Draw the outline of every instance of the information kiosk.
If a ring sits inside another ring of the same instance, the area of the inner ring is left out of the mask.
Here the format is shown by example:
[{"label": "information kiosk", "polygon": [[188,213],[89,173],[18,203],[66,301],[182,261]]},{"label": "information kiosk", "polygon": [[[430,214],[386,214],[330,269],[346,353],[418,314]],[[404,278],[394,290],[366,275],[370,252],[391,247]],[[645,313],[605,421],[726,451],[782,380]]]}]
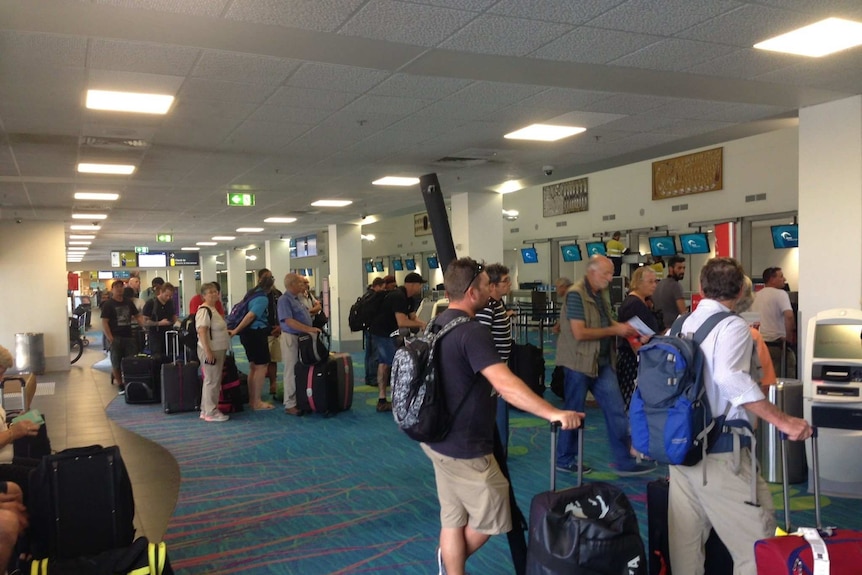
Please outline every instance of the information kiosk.
[{"label": "information kiosk", "polygon": [[[821,474],[820,483],[822,493],[845,497],[862,498],[862,311],[850,309],[834,309],[819,313],[808,321],[803,371],[805,418],[819,429],[819,458]],[[811,472],[809,468],[809,486],[813,485]]]}]

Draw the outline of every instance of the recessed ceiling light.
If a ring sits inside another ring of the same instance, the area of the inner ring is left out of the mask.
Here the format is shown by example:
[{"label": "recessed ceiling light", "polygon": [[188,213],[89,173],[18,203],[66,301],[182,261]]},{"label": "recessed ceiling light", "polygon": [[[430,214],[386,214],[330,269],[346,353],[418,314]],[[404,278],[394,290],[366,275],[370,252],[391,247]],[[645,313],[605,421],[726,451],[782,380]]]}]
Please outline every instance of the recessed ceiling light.
[{"label": "recessed ceiling light", "polygon": [[85,219],[96,220],[103,220],[107,218],[107,214],[97,214],[77,213],[73,213],[72,216],[73,219],[82,219],[87,220]]},{"label": "recessed ceiling light", "polygon": [[217,245],[217,242],[213,241],[202,241],[200,242],[196,242],[197,247],[198,246],[213,246]]},{"label": "recessed ceiling light", "polygon": [[236,232],[243,233],[256,233],[264,231],[264,228],[254,227],[242,227],[236,229]]},{"label": "recessed ceiling light", "polygon": [[411,177],[405,177],[387,176],[371,182],[373,185],[384,186],[410,186],[418,184],[420,182],[419,178]]},{"label": "recessed ceiling light", "polygon": [[89,247],[71,246],[67,248],[67,252],[75,252],[88,251]]},{"label": "recessed ceiling light", "polygon": [[508,180],[496,187],[496,191],[501,194],[506,194],[514,192],[523,189],[524,186],[520,184],[519,180]]},{"label": "recessed ceiling light", "polygon": [[136,169],[134,165],[124,164],[108,164],[86,163],[79,163],[77,169],[79,173],[111,174],[116,175],[131,175]]},{"label": "recessed ceiling light", "polygon": [[818,22],[755,44],[754,48],[766,50],[813,57],[820,57],[850,48],[862,44],[862,23],[838,18],[828,18]]},{"label": "recessed ceiling light", "polygon": [[119,197],[118,193],[87,192],[86,192],[76,192],[73,197],[78,200],[90,200],[113,201],[117,200]]},{"label": "recessed ceiling light", "polygon": [[152,114],[166,114],[174,101],[174,96],[166,95],[98,90],[87,90],[86,105],[87,109],[129,112]]},{"label": "recessed ceiling light", "polygon": [[96,238],[96,236],[94,235],[81,235],[71,234],[73,235],[69,235],[69,239],[72,240],[92,240]]},{"label": "recessed ceiling light", "polygon": [[92,241],[70,241],[69,240],[68,245],[91,245]]},{"label": "recessed ceiling light", "polygon": [[181,247],[181,251],[199,251],[200,249],[200,247]]},{"label": "recessed ceiling light", "polygon": [[293,223],[297,221],[297,218],[293,217],[269,217],[264,220],[265,223]]},{"label": "recessed ceiling light", "polygon": [[354,203],[350,200],[319,200],[312,203],[311,202],[311,206],[320,207],[343,207]]},{"label": "recessed ceiling light", "polygon": [[98,225],[91,225],[77,224],[75,225],[71,225],[70,228],[71,230],[88,231],[98,231],[102,228]]},{"label": "recessed ceiling light", "polygon": [[586,131],[586,128],[581,127],[538,124],[534,124],[503,136],[507,139],[514,139],[544,141],[556,141]]},{"label": "recessed ceiling light", "polygon": [[231,241],[236,239],[235,236],[213,236],[211,239],[215,241]]}]

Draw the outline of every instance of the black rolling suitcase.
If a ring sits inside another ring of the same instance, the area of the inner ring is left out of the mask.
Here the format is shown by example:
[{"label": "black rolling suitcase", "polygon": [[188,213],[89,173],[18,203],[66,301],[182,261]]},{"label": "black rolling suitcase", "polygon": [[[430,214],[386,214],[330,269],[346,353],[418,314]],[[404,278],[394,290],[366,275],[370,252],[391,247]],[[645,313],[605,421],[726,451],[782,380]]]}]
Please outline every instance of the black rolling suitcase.
[{"label": "black rolling suitcase", "polygon": [[[531,503],[526,575],[553,575],[564,574],[601,575],[610,574],[647,575],[646,558],[635,511],[621,489],[608,483],[598,482],[583,484],[581,462],[579,461],[578,486],[560,491],[555,491],[556,457],[556,424],[551,424],[551,490],[534,496]],[[583,454],[583,428],[578,431],[579,454]]]},{"label": "black rolling suitcase", "polygon": [[202,382],[199,370],[201,366],[195,362],[183,362],[179,360],[180,341],[179,343],[179,331],[168,331],[165,335],[165,350],[173,359],[172,363],[161,364],[162,405],[166,414],[195,411],[200,411],[202,389]]},{"label": "black rolling suitcase", "polygon": [[126,403],[133,404],[161,403],[160,368],[161,362],[152,357],[144,355],[136,355],[138,356],[122,358],[121,369],[125,390],[124,396]]},{"label": "black rolling suitcase", "polygon": [[71,559],[82,556],[98,554],[113,549],[130,545],[134,538],[134,502],[131,483],[118,447],[93,446],[68,449],[56,454],[45,456],[38,467],[31,473],[27,507],[29,512],[31,541],[35,558]]},{"label": "black rolling suitcase", "polygon": [[512,372],[519,377],[538,395],[542,397],[545,390],[545,365],[544,356],[542,350],[536,346],[528,343],[524,344],[513,343],[508,361],[508,365]]},{"label": "black rolling suitcase", "polygon": [[[673,575],[669,557],[668,508],[669,483],[667,478],[663,478],[652,481],[647,484],[647,505],[649,560],[649,575]],[[733,575],[733,561],[729,552],[714,530],[712,530],[705,546],[705,575]]]},{"label": "black rolling suitcase", "polygon": [[353,371],[351,357],[347,354],[331,354],[327,360],[318,364],[308,366],[298,363],[295,370],[298,408],[304,411],[331,415],[351,408],[353,396]]}]

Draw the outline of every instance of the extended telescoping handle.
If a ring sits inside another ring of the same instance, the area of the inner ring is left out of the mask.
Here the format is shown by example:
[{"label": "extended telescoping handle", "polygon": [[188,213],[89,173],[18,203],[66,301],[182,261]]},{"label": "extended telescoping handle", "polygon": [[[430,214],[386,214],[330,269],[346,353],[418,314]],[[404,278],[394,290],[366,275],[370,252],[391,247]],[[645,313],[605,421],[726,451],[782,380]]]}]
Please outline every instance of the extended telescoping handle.
[{"label": "extended telescoping handle", "polygon": [[[551,438],[550,471],[550,489],[552,492],[556,490],[556,460],[557,433],[562,424],[558,421],[554,421],[550,423]],[[581,486],[583,482],[583,453],[584,447],[583,422],[578,429],[578,479],[577,486]]]},{"label": "extended telescoping handle", "polygon": [[[173,351],[172,356],[172,362],[175,363],[179,360],[179,350],[180,344],[179,335],[179,331],[175,330],[170,330],[165,333],[165,354],[171,355],[170,351]],[[170,345],[172,341],[174,345]]]},{"label": "extended telescoping handle", "polygon": [[[818,432],[817,427],[812,427],[811,446],[812,444],[812,469],[815,509],[815,520],[817,529],[822,529],[821,512],[821,499],[819,479],[819,463],[817,442]],[[783,498],[785,521],[785,531],[790,532],[791,530],[789,490],[789,464],[788,464],[786,444],[789,440],[788,435],[783,432],[779,432],[781,444]]]}]

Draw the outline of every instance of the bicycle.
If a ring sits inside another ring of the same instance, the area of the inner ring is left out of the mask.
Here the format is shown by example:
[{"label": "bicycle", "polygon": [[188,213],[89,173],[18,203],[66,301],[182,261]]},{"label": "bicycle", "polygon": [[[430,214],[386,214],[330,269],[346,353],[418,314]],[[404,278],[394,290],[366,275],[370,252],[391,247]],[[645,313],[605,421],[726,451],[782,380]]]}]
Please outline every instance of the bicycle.
[{"label": "bicycle", "polygon": [[75,363],[79,360],[83,353],[84,348],[89,342],[82,336],[81,323],[81,318],[78,316],[73,316],[69,318],[70,361],[71,365]]}]

